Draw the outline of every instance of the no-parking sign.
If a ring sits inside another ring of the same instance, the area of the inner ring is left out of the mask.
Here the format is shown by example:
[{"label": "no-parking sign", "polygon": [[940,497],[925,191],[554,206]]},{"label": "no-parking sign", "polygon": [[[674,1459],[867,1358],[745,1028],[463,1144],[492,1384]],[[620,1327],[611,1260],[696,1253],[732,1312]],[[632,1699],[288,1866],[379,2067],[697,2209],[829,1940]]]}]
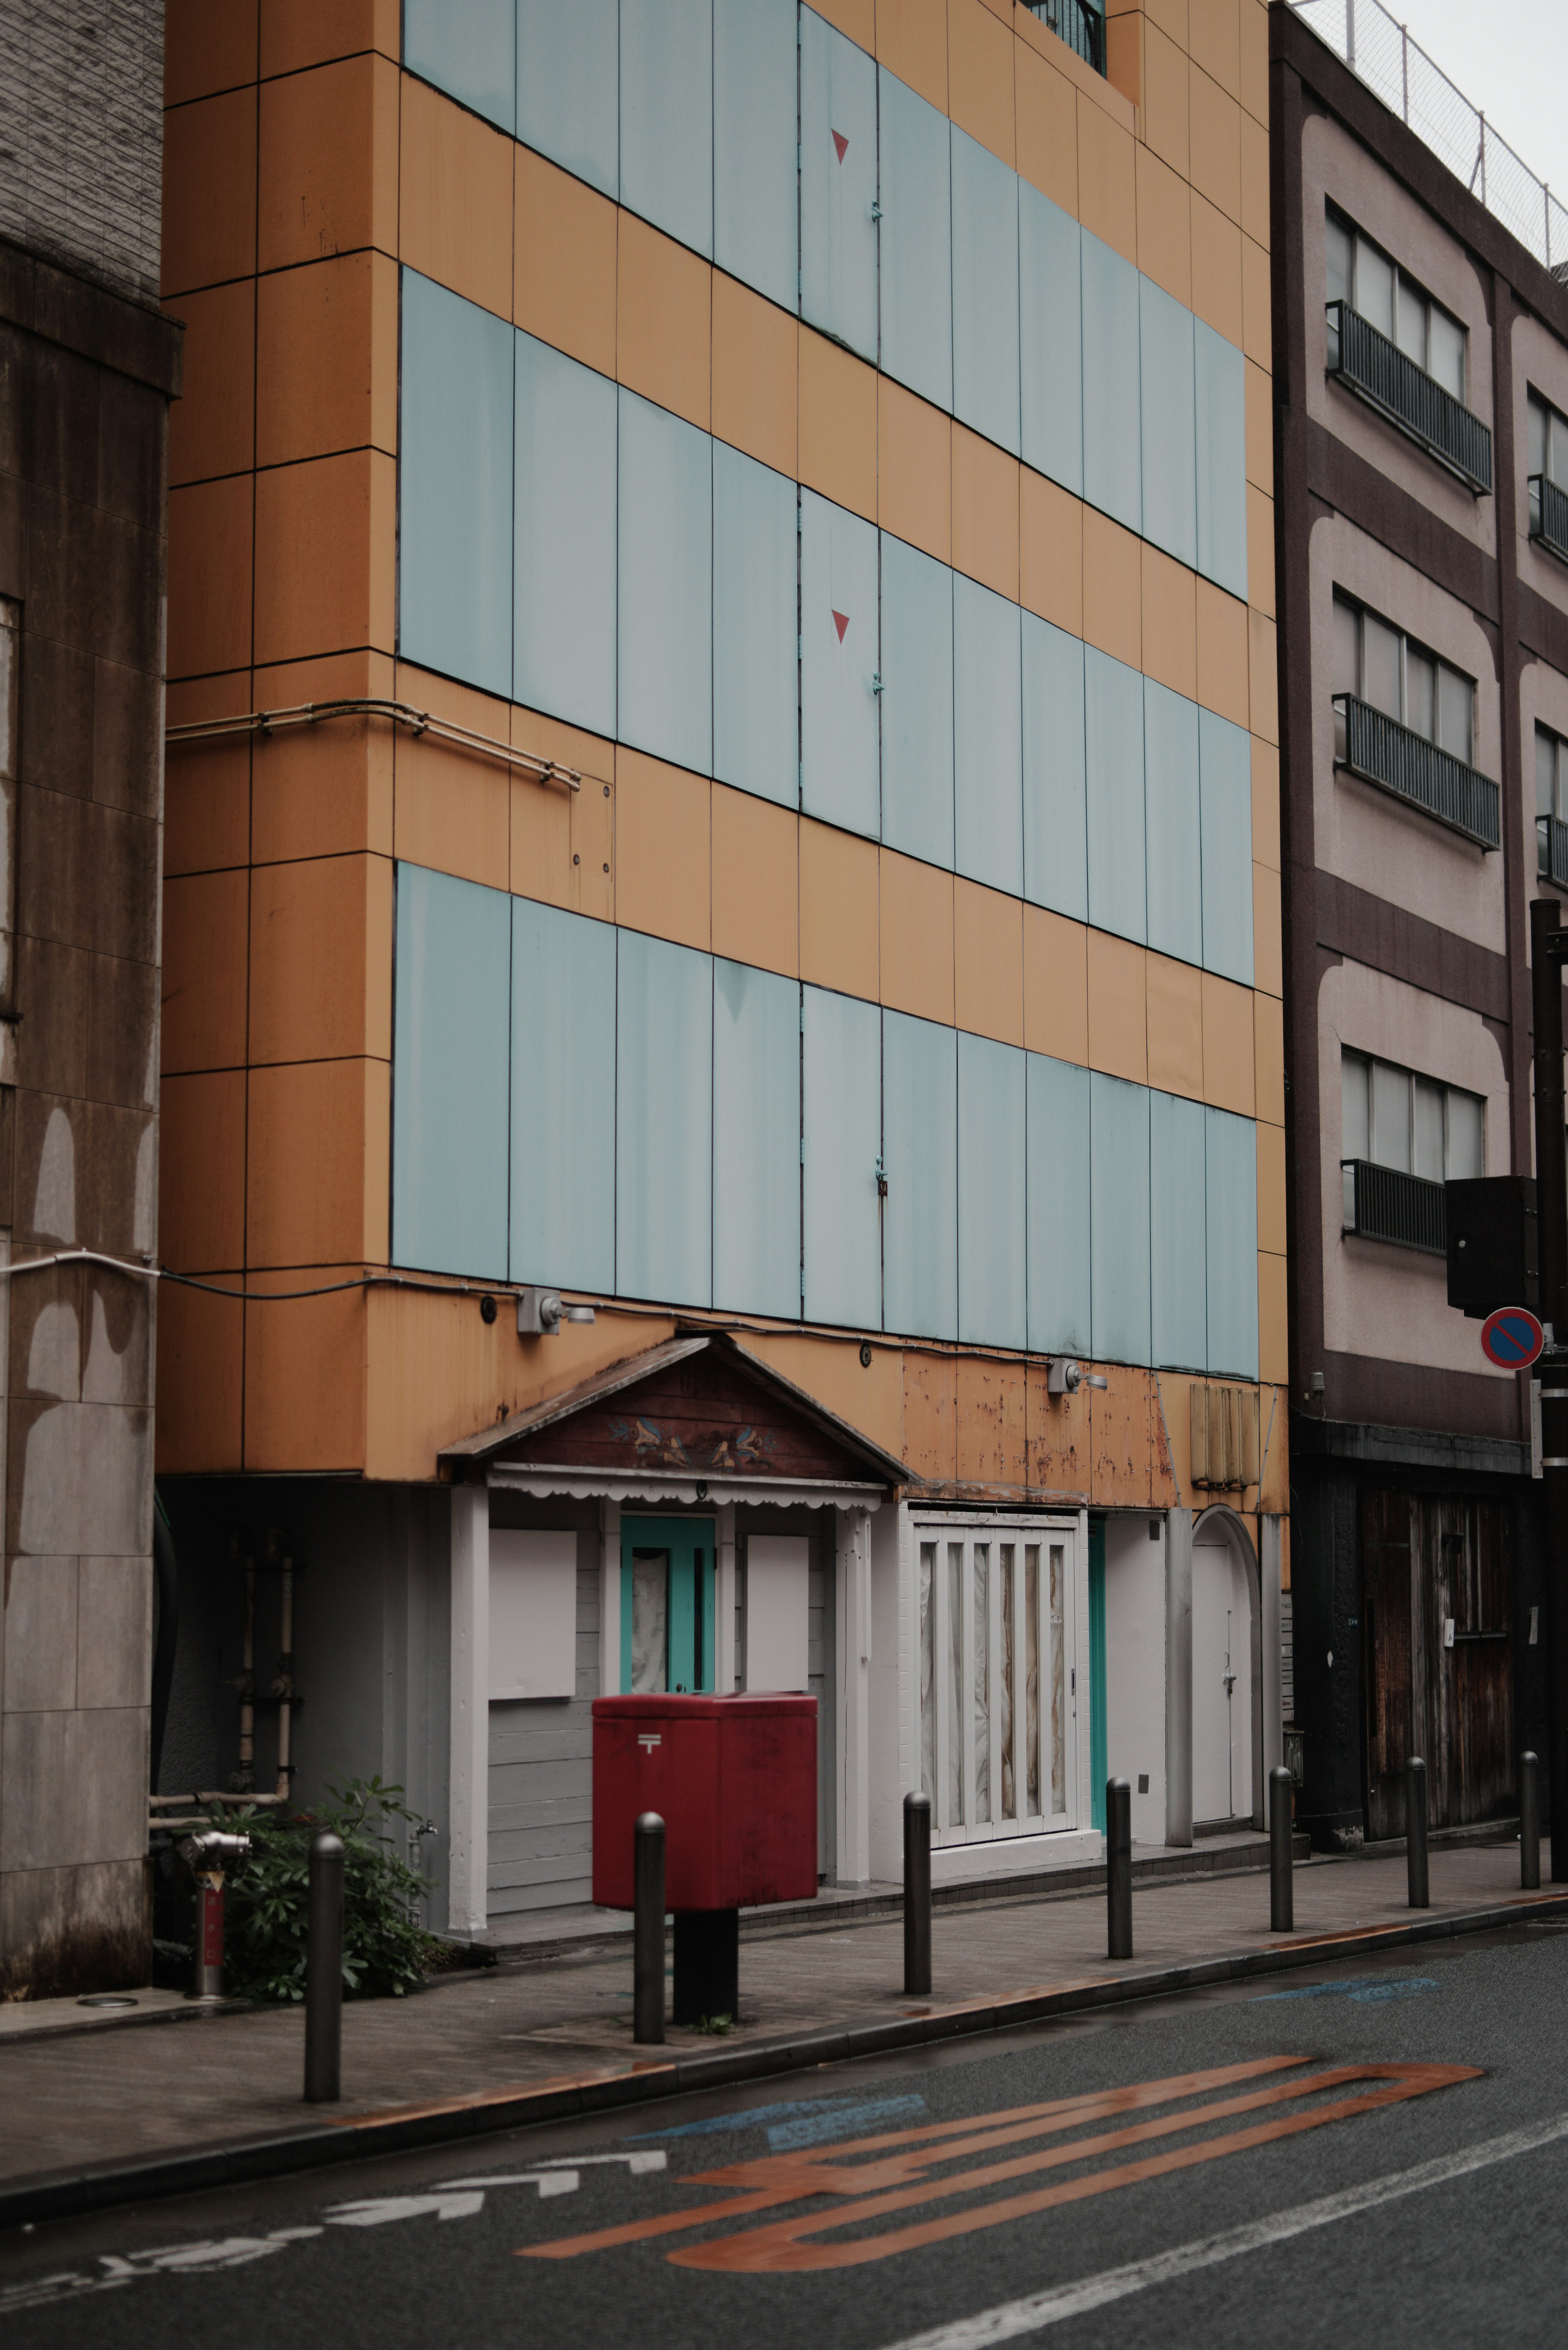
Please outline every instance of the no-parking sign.
[{"label": "no-parking sign", "polygon": [[1542,1350],[1545,1336],[1541,1322],[1530,1309],[1517,1305],[1495,1309],[1483,1323],[1480,1335],[1481,1347],[1490,1362],[1507,1370],[1523,1368],[1534,1364]]}]

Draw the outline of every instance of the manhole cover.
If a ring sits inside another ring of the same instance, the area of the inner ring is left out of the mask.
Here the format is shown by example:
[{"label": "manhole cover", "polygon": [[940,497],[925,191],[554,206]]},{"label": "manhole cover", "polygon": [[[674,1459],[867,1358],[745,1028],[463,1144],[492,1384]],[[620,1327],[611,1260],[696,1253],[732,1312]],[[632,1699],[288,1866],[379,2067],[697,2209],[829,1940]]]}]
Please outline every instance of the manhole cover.
[{"label": "manhole cover", "polygon": [[80,1997],[77,2003],[86,2008],[98,2009],[131,2009],[138,2005],[138,2000],[130,1995],[118,1994],[99,1994]]}]

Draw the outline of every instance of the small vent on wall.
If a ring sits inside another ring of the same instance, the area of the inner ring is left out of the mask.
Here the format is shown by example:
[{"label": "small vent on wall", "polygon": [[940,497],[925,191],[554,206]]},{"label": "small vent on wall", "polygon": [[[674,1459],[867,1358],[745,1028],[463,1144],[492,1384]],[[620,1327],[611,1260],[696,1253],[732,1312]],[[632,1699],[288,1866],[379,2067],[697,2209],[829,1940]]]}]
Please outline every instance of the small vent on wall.
[{"label": "small vent on wall", "polygon": [[1190,1388],[1190,1455],[1192,1484],[1199,1488],[1237,1489],[1257,1483],[1259,1476],[1259,1395],[1256,1389],[1245,1387],[1194,1385]]}]

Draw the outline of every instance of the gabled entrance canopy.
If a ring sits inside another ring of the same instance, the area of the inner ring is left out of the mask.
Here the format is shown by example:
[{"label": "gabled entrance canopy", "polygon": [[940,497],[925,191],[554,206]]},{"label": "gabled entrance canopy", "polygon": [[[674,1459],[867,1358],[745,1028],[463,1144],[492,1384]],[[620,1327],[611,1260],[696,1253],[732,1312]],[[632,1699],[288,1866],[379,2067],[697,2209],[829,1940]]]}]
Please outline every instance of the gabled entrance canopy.
[{"label": "gabled entrance canopy", "polygon": [[544,1494],[689,1503],[836,1503],[843,1507],[875,1508],[889,1486],[914,1483],[905,1465],[722,1331],[685,1334],[600,1372],[573,1388],[444,1449],[440,1457],[442,1471],[457,1482],[483,1482]]}]

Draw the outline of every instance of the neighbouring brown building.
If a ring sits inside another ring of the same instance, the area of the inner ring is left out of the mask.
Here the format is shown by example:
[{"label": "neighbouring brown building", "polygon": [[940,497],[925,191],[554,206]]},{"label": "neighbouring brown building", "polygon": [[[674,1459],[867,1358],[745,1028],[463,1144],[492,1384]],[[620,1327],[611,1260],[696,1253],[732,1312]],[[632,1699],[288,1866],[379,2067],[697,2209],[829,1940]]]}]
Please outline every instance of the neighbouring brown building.
[{"label": "neighbouring brown building", "polygon": [[[1532,1170],[1528,901],[1568,880],[1568,293],[1549,261],[1568,253],[1568,219],[1374,0],[1347,12],[1310,1],[1272,8],[1271,112],[1291,1281],[1293,1690],[1286,1700],[1305,1769],[1301,1810],[1324,1843],[1402,1834],[1406,1755],[1427,1758],[1432,1824],[1457,1825],[1511,1811],[1517,1747],[1543,1744],[1541,1487],[1532,1480],[1529,1380],[1484,1361],[1477,1325],[1447,1305],[1444,1180]],[[1469,186],[1409,127],[1466,117],[1478,134]]]},{"label": "neighbouring brown building", "polygon": [[151,1953],[147,1869],[152,1621],[152,1401],[156,1221],[166,438],[168,400],[179,390],[181,331],[158,312],[162,7],[51,12],[0,0],[0,1253],[11,1265],[5,1282],[4,1601],[0,1629],[0,1991],[35,1996],[145,1980]]}]

